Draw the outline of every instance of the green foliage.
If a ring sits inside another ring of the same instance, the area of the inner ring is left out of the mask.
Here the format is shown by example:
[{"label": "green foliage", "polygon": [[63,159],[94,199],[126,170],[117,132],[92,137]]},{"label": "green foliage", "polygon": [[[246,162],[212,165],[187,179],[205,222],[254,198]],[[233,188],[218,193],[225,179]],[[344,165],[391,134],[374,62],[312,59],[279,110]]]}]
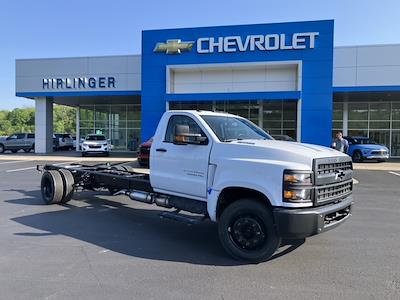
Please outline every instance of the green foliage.
[{"label": "green foliage", "polygon": [[76,109],[72,107],[57,105],[54,106],[53,115],[53,131],[56,133],[69,133],[75,135],[76,131]]},{"label": "green foliage", "polygon": [[[4,110],[0,111],[0,136],[4,136],[9,135],[13,133],[24,132],[34,132],[35,116],[35,109],[31,107],[26,108],[17,108],[11,111],[6,111]],[[64,106],[58,105],[54,105],[53,114],[53,131],[59,133],[68,133],[75,134],[76,128],[76,109],[71,107]]]}]

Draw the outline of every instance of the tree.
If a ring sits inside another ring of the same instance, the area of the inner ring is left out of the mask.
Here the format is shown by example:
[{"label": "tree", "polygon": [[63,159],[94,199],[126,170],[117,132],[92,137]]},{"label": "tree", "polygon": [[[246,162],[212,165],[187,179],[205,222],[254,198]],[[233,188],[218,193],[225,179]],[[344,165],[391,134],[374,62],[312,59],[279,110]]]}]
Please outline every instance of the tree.
[{"label": "tree", "polygon": [[59,133],[68,133],[75,134],[76,132],[76,108],[65,106],[59,105],[55,105],[53,111],[53,131]]},{"label": "tree", "polygon": [[[16,108],[11,111],[6,111],[4,110],[0,111],[0,135],[9,135],[13,133],[24,133],[26,132],[30,133],[35,131],[35,109],[32,107],[28,107],[26,108]],[[68,133],[75,134],[76,130],[76,109],[71,107],[59,105],[54,105],[53,112],[53,131],[59,133]]]}]

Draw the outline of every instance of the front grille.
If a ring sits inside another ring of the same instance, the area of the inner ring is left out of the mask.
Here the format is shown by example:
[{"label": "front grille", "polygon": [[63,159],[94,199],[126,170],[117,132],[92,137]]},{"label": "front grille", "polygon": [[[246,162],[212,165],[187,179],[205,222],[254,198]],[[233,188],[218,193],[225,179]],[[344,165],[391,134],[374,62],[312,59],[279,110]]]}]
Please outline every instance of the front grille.
[{"label": "front grille", "polygon": [[347,161],[345,162],[331,163],[327,163],[319,164],[317,167],[317,175],[333,173],[337,170],[341,170],[344,171],[348,170],[352,170],[352,163],[351,161]]},{"label": "front grille", "polygon": [[319,204],[326,202],[345,198],[346,197],[352,193],[352,179],[351,179],[344,182],[330,184],[328,185],[324,185],[320,187],[316,187],[316,202]]},{"label": "front grille", "polygon": [[315,205],[322,205],[327,203],[340,201],[351,194],[353,187],[352,178],[353,168],[351,158],[348,156],[341,157],[314,159],[314,201]]},{"label": "front grille", "polygon": [[94,149],[99,149],[102,147],[98,145],[89,145],[89,148]]},{"label": "front grille", "polygon": [[386,155],[387,153],[387,151],[383,150],[375,150],[370,152],[372,153],[370,154],[377,155]]}]

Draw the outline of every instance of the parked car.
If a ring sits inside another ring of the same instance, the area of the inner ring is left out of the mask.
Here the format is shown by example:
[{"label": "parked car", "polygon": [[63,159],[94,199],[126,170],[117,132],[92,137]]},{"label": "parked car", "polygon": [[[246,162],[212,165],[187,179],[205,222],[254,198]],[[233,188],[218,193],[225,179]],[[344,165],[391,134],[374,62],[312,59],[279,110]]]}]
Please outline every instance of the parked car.
[{"label": "parked car", "polygon": [[2,153],[8,150],[9,150],[13,153],[15,153],[21,149],[28,153],[29,151],[34,150],[35,142],[35,135],[32,133],[16,133],[18,134],[13,134],[9,136],[5,139],[1,141],[0,142],[0,153]]},{"label": "parked car", "polygon": [[[55,133],[53,136],[53,148],[55,145],[55,150],[71,150],[74,148],[73,145],[73,140],[71,134],[59,133]],[[55,142],[54,140],[55,138]]]},{"label": "parked car", "polygon": [[276,140],[286,141],[295,142],[296,140],[291,137],[287,135],[272,135],[272,137]]},{"label": "parked car", "polygon": [[137,153],[138,154],[137,156],[138,162],[140,166],[147,166],[149,165],[150,153],[150,149],[153,141],[153,137],[147,141],[139,145]]},{"label": "parked car", "polygon": [[88,134],[82,144],[82,156],[85,156],[89,154],[103,154],[106,156],[108,156],[111,149],[111,145],[109,141],[104,135],[100,134]]},{"label": "parked car", "polygon": [[367,137],[354,137],[348,136],[350,137],[344,137],[349,143],[348,155],[352,157],[354,162],[361,162],[364,160],[376,160],[380,162],[388,160],[389,156],[389,151],[387,147],[379,144]]}]

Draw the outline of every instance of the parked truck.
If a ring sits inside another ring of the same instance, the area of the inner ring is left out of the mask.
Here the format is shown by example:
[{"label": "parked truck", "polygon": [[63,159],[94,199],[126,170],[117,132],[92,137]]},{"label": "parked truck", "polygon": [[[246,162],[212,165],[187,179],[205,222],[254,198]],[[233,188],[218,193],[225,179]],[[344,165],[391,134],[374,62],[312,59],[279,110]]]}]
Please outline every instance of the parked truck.
[{"label": "parked truck", "polygon": [[82,165],[57,166],[53,165],[38,166],[38,170],[43,172],[41,183],[42,198],[46,204],[66,203],[72,198],[74,191],[107,189],[115,195],[126,195],[134,200],[175,210],[163,211],[162,217],[192,223],[207,219],[218,223],[218,231],[221,244],[228,254],[237,259],[252,262],[261,262],[269,259],[280,246],[282,239],[301,239],[327,231],[341,224],[351,216],[353,201],[352,161],[350,157],[335,150],[320,146],[293,142],[277,141],[251,122],[241,117],[225,113],[202,111],[168,111],[162,116],[153,139],[150,155],[150,174],[138,173],[125,166],[107,165],[86,166]]},{"label": "parked truck", "polygon": [[2,153],[8,150],[9,150],[13,153],[15,153],[22,149],[23,150],[27,153],[35,149],[35,135],[32,133],[17,133],[9,136],[5,139],[4,140],[0,140],[0,153]]}]

